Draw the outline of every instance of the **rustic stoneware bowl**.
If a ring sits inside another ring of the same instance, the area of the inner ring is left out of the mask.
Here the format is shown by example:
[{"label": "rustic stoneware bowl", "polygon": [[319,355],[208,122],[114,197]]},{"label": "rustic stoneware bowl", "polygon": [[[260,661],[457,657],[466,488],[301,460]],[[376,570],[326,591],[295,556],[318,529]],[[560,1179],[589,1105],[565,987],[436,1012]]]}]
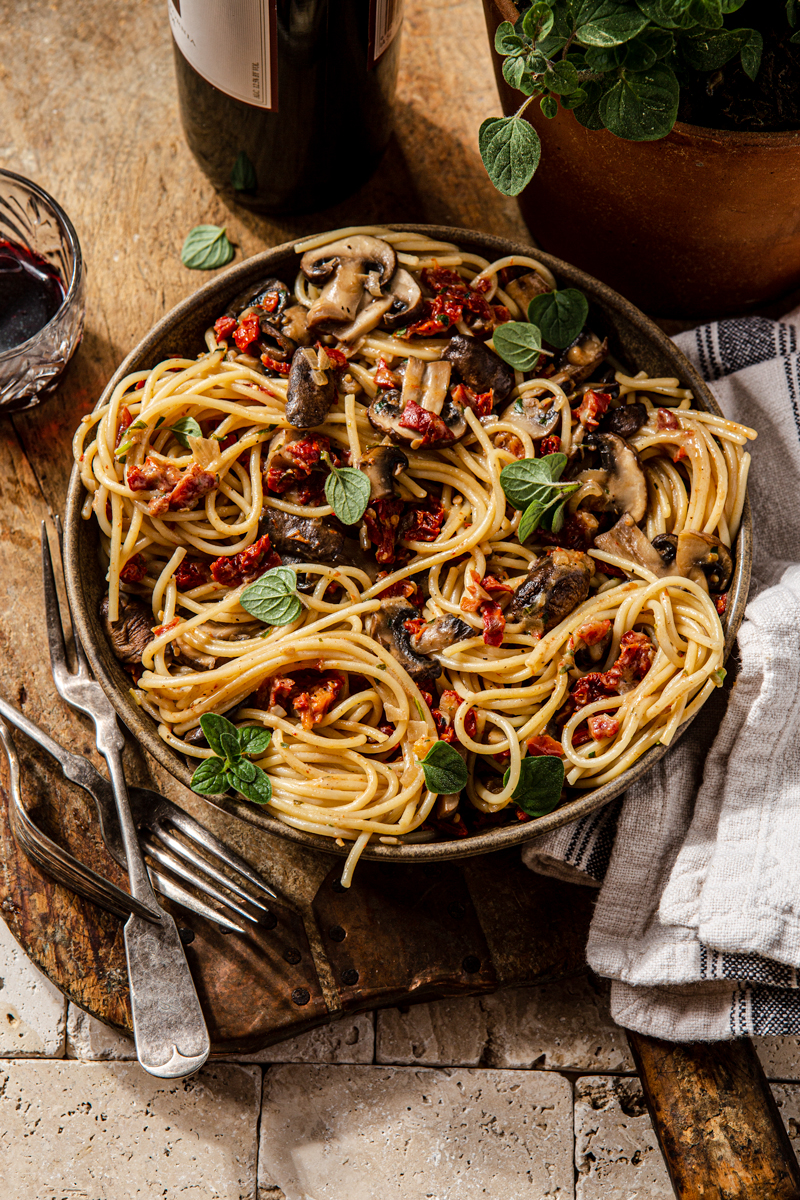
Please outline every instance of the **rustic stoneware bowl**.
[{"label": "rustic stoneware bowl", "polygon": [[[478,232],[441,226],[391,225],[393,229],[411,230],[454,242],[491,260],[511,254],[532,255],[552,270],[561,284],[581,288],[591,303],[590,325],[608,338],[613,353],[625,363],[652,376],[677,376],[682,385],[692,389],[698,408],[720,413],[713,396],[695,369],[658,327],[620,295],[571,265],[520,244]],[[123,722],[144,747],[181,782],[188,786],[192,773],[184,761],[159,738],[154,722],[136,706],[130,696],[130,677],[115,659],[97,614],[105,588],[104,571],[100,562],[96,522],[82,520],[80,512],[84,494],[77,468],[70,480],[65,521],[65,574],[73,618],[96,676]],[[284,244],[228,269],[166,315],[120,365],[98,403],[102,405],[120,380],[130,372],[151,368],[170,354],[193,355],[204,350],[203,332],[241,291],[270,275],[282,276],[288,283],[294,279],[298,260],[291,244]],[[574,798],[550,814],[523,824],[515,822],[460,840],[395,846],[373,845],[366,849],[364,857],[394,862],[424,861],[461,858],[517,845],[601,808],[642,776],[667,752],[667,747],[654,747],[616,781]],[[729,596],[726,635],[726,656],[730,651],[745,608],[751,569],[751,519],[748,501],[735,550],[736,564]],[[321,851],[346,853],[349,847],[337,848],[333,839],[301,832],[268,815],[262,808],[243,801],[205,797],[210,803],[263,829]]]}]

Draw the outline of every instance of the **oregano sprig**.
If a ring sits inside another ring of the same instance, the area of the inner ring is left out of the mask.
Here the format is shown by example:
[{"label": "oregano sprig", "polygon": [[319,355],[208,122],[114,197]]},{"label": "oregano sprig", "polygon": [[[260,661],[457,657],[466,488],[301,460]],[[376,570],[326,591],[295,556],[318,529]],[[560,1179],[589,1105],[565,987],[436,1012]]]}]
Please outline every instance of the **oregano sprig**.
[{"label": "oregano sprig", "polygon": [[243,590],[239,602],[243,608],[265,624],[279,626],[290,624],[299,618],[302,611],[302,604],[297,594],[297,579],[296,572],[288,566],[279,566],[270,569]]},{"label": "oregano sprig", "polygon": [[437,740],[421,762],[427,789],[433,793],[447,795],[459,792],[465,787],[468,779],[468,773],[465,761],[454,747],[441,740]]},{"label": "oregano sprig", "polygon": [[[565,773],[563,761],[554,755],[535,756],[529,755],[521,761],[519,779],[511,797],[529,816],[538,817],[550,813],[559,803],[564,783]],[[502,783],[507,786],[511,772],[507,768]]]},{"label": "oregano sprig", "polygon": [[344,525],[354,525],[361,519],[369,503],[371,490],[369,479],[362,471],[352,468],[335,466],[329,454],[323,453],[323,459],[331,470],[324,487],[326,498],[335,514]]},{"label": "oregano sprig", "polygon": [[226,718],[218,714],[206,713],[200,719],[201,730],[214,754],[202,762],[192,775],[191,788],[200,795],[222,794],[232,788],[256,804],[267,804],[272,795],[271,781],[265,772],[251,759],[265,753],[271,743],[272,731],[255,726],[239,729]]},{"label": "oregano sprig", "polygon": [[500,474],[500,480],[505,496],[514,507],[523,513],[516,532],[521,544],[540,526],[557,534],[564,525],[564,511],[568,498],[580,485],[574,481],[559,482],[567,461],[567,456],[557,452],[538,459],[528,458],[510,464],[503,468]]}]

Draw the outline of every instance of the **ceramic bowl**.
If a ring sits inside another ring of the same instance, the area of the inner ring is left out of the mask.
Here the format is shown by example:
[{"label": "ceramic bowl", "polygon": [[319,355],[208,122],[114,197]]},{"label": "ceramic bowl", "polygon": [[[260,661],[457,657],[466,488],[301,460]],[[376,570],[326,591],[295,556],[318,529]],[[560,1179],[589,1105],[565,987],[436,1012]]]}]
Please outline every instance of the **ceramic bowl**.
[{"label": "ceramic bowl", "polygon": [[[580,288],[591,302],[591,326],[608,337],[612,352],[622,361],[653,376],[675,376],[693,392],[698,408],[720,413],[712,393],[689,361],[650,319],[614,291],[573,266],[521,244],[478,232],[441,226],[391,225],[392,229],[410,230],[458,244],[491,260],[512,254],[532,255],[551,269],[560,284]],[[84,492],[77,469],[72,470],[65,521],[65,574],[73,617],[96,676],[122,720],[137,740],[172,774],[188,787],[192,772],[184,759],[160,740],[154,721],[135,705],[129,693],[131,680],[114,656],[97,614],[105,586],[99,558],[97,523],[80,518]],[[204,350],[203,333],[235,296],[264,277],[276,274],[291,282],[297,270],[297,257],[290,242],[262,253],[228,269],[175,308],[156,325],[121,364],[98,402],[101,406],[121,379],[130,372],[151,368],[170,354],[193,355]],[[576,797],[549,814],[526,823],[515,822],[464,839],[394,846],[368,845],[363,857],[395,862],[426,861],[463,858],[523,843],[602,807],[645,774],[669,749],[656,745],[615,781]],[[726,624],[726,658],[731,648],[743,615],[750,580],[752,535],[750,509],[747,501],[735,550],[735,571],[730,590]],[[206,796],[208,802],[260,828],[322,851],[347,853],[350,844],[338,849],[333,839],[295,830],[256,806],[233,798],[220,803]]]}]

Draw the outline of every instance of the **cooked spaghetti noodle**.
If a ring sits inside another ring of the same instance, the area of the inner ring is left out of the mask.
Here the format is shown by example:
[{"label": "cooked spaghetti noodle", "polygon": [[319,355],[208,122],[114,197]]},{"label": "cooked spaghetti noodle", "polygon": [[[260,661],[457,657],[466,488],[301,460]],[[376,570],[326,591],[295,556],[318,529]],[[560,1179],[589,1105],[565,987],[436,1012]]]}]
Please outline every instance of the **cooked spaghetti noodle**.
[{"label": "cooked spaghetti noodle", "polygon": [[[691,407],[693,397],[674,379],[627,374],[608,358],[606,344],[585,332],[567,352],[543,352],[535,366],[485,390],[470,385],[471,363],[443,353],[452,342],[495,359],[491,335],[506,320],[524,320],[528,297],[554,288],[552,274],[533,259],[515,256],[492,262],[421,235],[366,228],[338,231],[298,245],[304,263],[345,245],[379,245],[390,265],[360,262],[355,304],[310,326],[333,290],[307,269],[292,283],[270,282],[206,333],[207,350],[196,358],[172,358],[126,377],[76,432],[75,451],[108,564],[107,625],[133,642],[130,620],[146,625],[142,647],[114,646],[135,676],[134,696],[168,745],[197,764],[214,754],[198,730],[205,712],[273,730],[271,745],[257,761],[273,784],[268,811],[293,827],[353,844],[343,881],[368,841],[430,840],[521,816],[512,799],[526,754],[561,754],[569,788],[591,788],[614,780],[655,743],[667,744],[721,681],[725,570],[708,573],[735,540],[742,511],[753,430]],[[561,532],[516,536],[522,514],[507,503],[499,473],[507,465],[559,451],[567,455],[571,491]],[[332,465],[360,467],[373,447],[394,445],[402,438],[389,490],[371,477],[370,505],[358,524],[340,525],[322,487]],[[265,571],[287,561],[297,573],[300,614],[290,625],[265,626],[240,604],[242,592]],[[459,749],[470,771],[464,797],[437,796],[426,788],[421,759],[440,738]],[[327,390],[331,403],[319,421],[289,421],[295,356],[306,353],[309,396]],[[397,429],[407,391],[427,418]],[[630,487],[640,487],[643,515],[630,514]],[[575,593],[566,612],[560,586]],[[616,489],[624,467],[636,476]]]}]

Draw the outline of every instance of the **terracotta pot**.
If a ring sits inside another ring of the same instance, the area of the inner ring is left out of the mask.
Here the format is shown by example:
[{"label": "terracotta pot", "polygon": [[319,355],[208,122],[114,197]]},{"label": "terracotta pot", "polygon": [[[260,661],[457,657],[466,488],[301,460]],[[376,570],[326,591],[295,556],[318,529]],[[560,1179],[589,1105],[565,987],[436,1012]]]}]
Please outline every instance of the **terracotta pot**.
[{"label": "terracotta pot", "polygon": [[[602,131],[586,131],[566,109],[547,121],[535,100],[526,113],[542,140],[542,160],[533,180],[519,199],[523,217],[542,248],[577,265],[611,285],[646,311],[663,316],[715,316],[740,312],[800,287],[800,132],[756,133],[720,131],[679,123],[666,138],[653,142],[629,142]],[[515,20],[515,6],[507,0],[483,0],[490,45],[500,20]],[[515,112],[523,98],[503,80],[500,57],[492,50],[504,114]]]}]

